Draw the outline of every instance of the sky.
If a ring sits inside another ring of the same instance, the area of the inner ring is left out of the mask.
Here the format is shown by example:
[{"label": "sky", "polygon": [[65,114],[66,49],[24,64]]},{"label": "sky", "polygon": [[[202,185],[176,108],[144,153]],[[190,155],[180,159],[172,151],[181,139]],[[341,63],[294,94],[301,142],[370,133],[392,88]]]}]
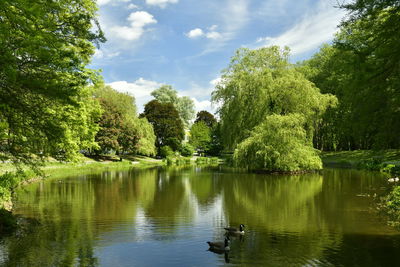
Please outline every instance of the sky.
[{"label": "sky", "polygon": [[331,42],[338,29],[337,26],[346,14],[343,10],[336,7],[338,0],[97,0],[99,7],[99,21],[107,39],[96,51],[90,68],[100,69],[105,82],[117,91],[129,93],[135,97],[139,112],[143,111],[143,105],[153,98],[149,94],[163,84],[171,85],[182,96],[188,96],[193,99],[197,111],[204,110],[214,112],[216,108],[210,101],[211,95],[223,69],[227,67],[231,57],[238,48],[243,47],[254,49],[272,45],[289,46],[291,50],[291,62],[295,62],[309,58],[316,52],[322,44]]}]

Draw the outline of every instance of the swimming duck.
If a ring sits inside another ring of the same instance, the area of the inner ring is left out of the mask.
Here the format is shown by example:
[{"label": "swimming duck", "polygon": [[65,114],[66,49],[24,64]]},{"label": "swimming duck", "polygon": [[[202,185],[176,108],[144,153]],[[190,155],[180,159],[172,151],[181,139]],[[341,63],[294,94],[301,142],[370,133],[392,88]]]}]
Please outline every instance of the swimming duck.
[{"label": "swimming duck", "polygon": [[207,242],[209,246],[209,250],[216,252],[221,251],[219,252],[228,251],[230,250],[229,243],[230,240],[229,237],[225,237],[224,242],[211,242],[209,241]]},{"label": "swimming duck", "polygon": [[394,183],[392,182],[398,182],[399,180],[399,178],[397,177],[392,178],[388,179],[388,182]]},{"label": "swimming duck", "polygon": [[240,224],[239,229],[234,227],[229,227],[223,228],[230,234],[244,234],[244,227],[246,227],[242,224]]}]

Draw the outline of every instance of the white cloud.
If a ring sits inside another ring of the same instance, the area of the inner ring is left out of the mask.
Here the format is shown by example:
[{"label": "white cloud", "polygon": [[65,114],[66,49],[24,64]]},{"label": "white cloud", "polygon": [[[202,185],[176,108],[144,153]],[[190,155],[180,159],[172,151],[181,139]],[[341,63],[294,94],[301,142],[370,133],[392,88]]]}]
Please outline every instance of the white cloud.
[{"label": "white cloud", "polygon": [[96,59],[100,59],[104,57],[104,53],[100,50],[96,49],[94,55],[92,56]]},{"label": "white cloud", "polygon": [[132,3],[131,3],[126,7],[129,9],[137,9],[140,8],[136,5]]},{"label": "white cloud", "polygon": [[215,112],[215,108],[214,108],[209,100],[199,101],[195,98],[194,97],[190,98],[192,99],[195,105],[196,112],[203,111],[201,110],[206,110],[210,112],[210,113],[214,113]]},{"label": "white cloud", "polygon": [[146,4],[156,6],[158,6],[162,8],[165,8],[167,4],[171,4],[178,3],[179,0],[146,0]]},{"label": "white cloud", "polygon": [[158,23],[157,22],[152,15],[145,11],[137,11],[130,14],[127,20],[130,22],[130,26],[115,26],[111,28],[112,33],[114,33],[116,37],[126,40],[131,41],[139,39],[143,34],[145,31],[145,27],[146,25]]},{"label": "white cloud", "polygon": [[274,45],[285,46],[289,46],[293,55],[300,54],[315,49],[323,43],[331,40],[338,29],[337,26],[346,13],[343,10],[335,8],[325,2],[321,2],[317,9],[313,12],[304,16],[302,20],[285,32],[278,36],[274,37],[267,36],[267,37],[258,38],[256,46],[259,47]]},{"label": "white cloud", "polygon": [[128,93],[134,96],[136,100],[136,104],[139,112],[143,112],[143,106],[152,99],[151,92],[160,87],[162,84],[154,81],[148,80],[142,79],[144,78],[140,78],[132,83],[125,81],[118,81],[107,84],[116,90],[123,93]]},{"label": "white cloud", "polygon": [[210,84],[215,88],[216,85],[220,82],[221,82],[222,78],[221,80],[221,77],[219,77],[210,81]]},{"label": "white cloud", "polygon": [[120,52],[118,51],[114,52],[110,52],[105,50],[105,51],[97,49],[96,48],[94,55],[92,56],[96,59],[107,59],[115,57],[120,55]]},{"label": "white cloud", "polygon": [[203,30],[199,28],[195,28],[197,29],[194,29],[190,31],[186,34],[187,36],[188,37],[194,39],[192,38],[197,38],[203,36],[204,34]]},{"label": "white cloud", "polygon": [[219,32],[214,31],[206,33],[206,37],[209,39],[217,39],[222,38],[222,36]]},{"label": "white cloud", "polygon": [[[216,25],[214,25],[209,28],[210,30],[209,32],[205,32],[201,29],[200,28],[196,28],[192,30],[187,33],[186,34],[187,37],[193,39],[203,37],[205,37],[209,39],[217,39],[222,37],[222,35],[218,32],[214,31],[215,28],[216,30]],[[214,30],[211,30],[212,29]]]}]

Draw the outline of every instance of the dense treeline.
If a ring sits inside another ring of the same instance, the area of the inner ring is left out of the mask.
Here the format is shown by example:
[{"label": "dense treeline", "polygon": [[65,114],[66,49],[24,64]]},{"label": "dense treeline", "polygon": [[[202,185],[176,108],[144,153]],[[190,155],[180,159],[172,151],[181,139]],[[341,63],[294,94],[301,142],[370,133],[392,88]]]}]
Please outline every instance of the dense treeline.
[{"label": "dense treeline", "polygon": [[221,80],[213,94],[213,100],[221,104],[219,111],[223,141],[226,150],[235,151],[234,157],[236,165],[256,169],[281,170],[319,169],[321,165],[314,148],[321,150],[342,150],[399,148],[400,114],[400,9],[400,1],[358,0],[342,6],[348,13],[346,19],[339,25],[340,29],[334,40],[332,45],[325,45],[310,59],[295,65],[288,62],[289,50],[276,47],[262,48],[257,50],[239,49],[233,57],[227,69],[223,71]]},{"label": "dense treeline", "polygon": [[340,31],[337,35],[332,45],[326,45],[309,60],[302,63],[301,67],[308,78],[324,93],[330,93],[336,95],[339,101],[338,106],[328,111],[320,122],[314,140],[314,144],[318,149],[330,150],[379,149],[400,148],[400,119],[400,67],[400,2],[392,0],[359,0],[343,7],[350,11],[350,16],[341,24]]}]

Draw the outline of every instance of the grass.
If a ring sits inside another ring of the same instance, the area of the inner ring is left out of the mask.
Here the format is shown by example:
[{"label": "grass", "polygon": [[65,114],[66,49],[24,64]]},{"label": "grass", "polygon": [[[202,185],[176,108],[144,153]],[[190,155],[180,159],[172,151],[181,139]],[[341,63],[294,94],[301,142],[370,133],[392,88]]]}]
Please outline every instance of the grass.
[{"label": "grass", "polygon": [[321,158],[325,166],[331,166],[352,167],[356,167],[360,165],[360,163],[370,160],[376,160],[383,163],[389,164],[400,165],[400,150],[390,149],[392,150],[382,150],[378,151],[368,150],[343,151],[337,152],[321,152]]}]

